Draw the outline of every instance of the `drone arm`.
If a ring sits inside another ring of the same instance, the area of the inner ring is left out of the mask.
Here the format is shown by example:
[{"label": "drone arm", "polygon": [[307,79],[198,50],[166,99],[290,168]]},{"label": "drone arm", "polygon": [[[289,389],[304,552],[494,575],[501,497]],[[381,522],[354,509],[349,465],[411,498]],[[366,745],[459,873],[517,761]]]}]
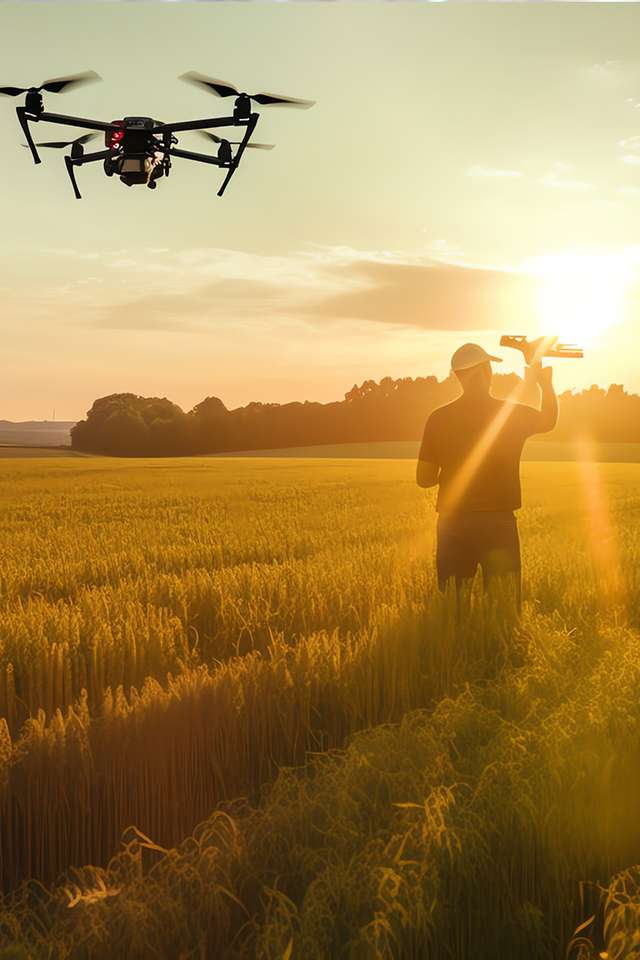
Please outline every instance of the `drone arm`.
[{"label": "drone arm", "polygon": [[99,131],[108,131],[118,129],[116,125],[88,119],[72,117],[44,112],[38,115],[28,112],[25,106],[16,107],[16,112],[35,164],[39,164],[41,161],[30,131],[29,122],[38,122],[43,120],[49,122]]},{"label": "drone arm", "polygon": [[251,113],[245,134],[232,161],[232,164],[218,192],[217,196],[222,196],[230,180],[238,166],[242,155],[252,134],[259,117],[259,113]]},{"label": "drone arm", "polygon": [[44,121],[98,131],[102,131],[106,132],[120,129],[117,125],[100,121],[84,118],[74,117],[44,112],[37,117],[33,115],[28,118],[32,120]]},{"label": "drone arm", "polygon": [[81,195],[79,191],[75,174],[74,167],[82,165],[86,163],[105,159],[111,155],[111,151],[108,149],[77,157],[65,156],[65,163],[68,174],[71,181],[76,199],[81,199]]},{"label": "drone arm", "polygon": [[176,148],[170,148],[168,151],[169,155],[182,158],[211,164],[219,166],[226,166],[226,164],[221,161],[216,157],[197,153]]},{"label": "drone arm", "polygon": [[199,130],[216,127],[236,126],[246,124],[247,120],[237,120],[232,117],[219,117],[200,120],[177,122],[166,124],[160,124],[153,128],[153,133],[175,132],[193,130]]},{"label": "drone arm", "polygon": [[41,163],[41,160],[39,156],[29,128],[29,118],[27,115],[25,106],[21,106],[16,108],[17,115],[35,164]]}]

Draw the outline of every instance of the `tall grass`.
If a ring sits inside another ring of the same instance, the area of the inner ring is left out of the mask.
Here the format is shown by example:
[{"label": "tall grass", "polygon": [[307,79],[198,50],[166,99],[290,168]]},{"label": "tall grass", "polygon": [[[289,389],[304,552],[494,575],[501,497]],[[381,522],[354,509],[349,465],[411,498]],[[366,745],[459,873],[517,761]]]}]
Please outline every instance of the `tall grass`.
[{"label": "tall grass", "polygon": [[[353,735],[344,749],[316,753],[302,766],[282,770],[257,807],[245,801],[229,802],[171,850],[132,830],[124,834],[122,851],[104,871],[95,867],[71,871],[51,892],[30,885],[4,901],[0,927],[6,938],[54,958],[158,957],[329,958],[341,956],[393,958],[549,958],[559,956],[579,917],[578,880],[589,876],[606,877],[627,865],[638,851],[637,803],[640,798],[639,708],[630,696],[640,680],[640,642],[634,631],[601,631],[589,641],[548,622],[546,632],[527,631],[524,664],[514,668],[505,661],[489,684],[482,677],[431,709],[406,713],[399,723],[381,724]],[[551,638],[554,657],[544,648]]]},{"label": "tall grass", "polygon": [[217,801],[242,795],[257,799],[260,787],[272,779],[282,764],[301,763],[307,751],[320,751],[341,745],[352,731],[402,717],[405,711],[433,702],[467,678],[485,674],[504,654],[504,622],[496,616],[496,605],[487,606],[475,597],[456,633],[464,648],[441,642],[454,598],[450,596],[401,613],[397,608],[381,608],[370,626],[354,634],[317,632],[292,645],[276,635],[267,650],[232,659],[212,670],[204,666],[170,677],[164,687],[151,677],[127,698],[121,688],[106,694],[98,717],[91,721],[86,698],[48,721],[43,711],[26,722],[21,736],[13,743],[6,728],[0,797],[0,864],[3,887],[27,877],[51,880],[70,863],[105,862],[116,848],[122,830],[132,822],[164,844],[174,844],[211,810]]}]

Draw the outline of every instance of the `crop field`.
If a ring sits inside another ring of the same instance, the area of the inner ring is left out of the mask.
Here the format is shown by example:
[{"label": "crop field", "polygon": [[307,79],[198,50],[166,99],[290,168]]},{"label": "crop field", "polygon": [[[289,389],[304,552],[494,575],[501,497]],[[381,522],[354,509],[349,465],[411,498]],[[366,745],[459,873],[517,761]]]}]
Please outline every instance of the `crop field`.
[{"label": "crop field", "polygon": [[[391,960],[538,960],[560,957],[583,916],[578,884],[637,882],[640,846],[640,463],[528,462],[522,466],[524,508],[519,512],[523,559],[523,607],[519,613],[507,591],[438,594],[434,578],[435,494],[417,488],[412,460],[208,458],[145,460],[62,458],[2,460],[0,473],[0,959],[65,960],[259,958],[263,960]],[[628,912],[616,914],[618,942],[630,943]]]},{"label": "crop field", "polygon": [[63,449],[52,447],[25,446],[6,444],[0,444],[0,459],[47,458],[74,457],[85,456],[75,452],[70,449]]}]

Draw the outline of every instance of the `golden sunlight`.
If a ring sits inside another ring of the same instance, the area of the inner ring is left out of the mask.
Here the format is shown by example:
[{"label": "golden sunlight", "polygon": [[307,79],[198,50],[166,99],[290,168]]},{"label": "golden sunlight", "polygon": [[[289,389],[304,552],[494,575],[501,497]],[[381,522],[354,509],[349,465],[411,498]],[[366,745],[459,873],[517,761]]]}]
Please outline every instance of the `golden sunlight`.
[{"label": "golden sunlight", "polygon": [[562,341],[574,342],[582,346],[588,345],[609,328],[623,321],[627,291],[637,265],[637,251],[628,250],[620,252],[566,250],[556,253],[530,258],[524,264],[525,270],[539,277],[538,309],[540,334],[557,335]]}]

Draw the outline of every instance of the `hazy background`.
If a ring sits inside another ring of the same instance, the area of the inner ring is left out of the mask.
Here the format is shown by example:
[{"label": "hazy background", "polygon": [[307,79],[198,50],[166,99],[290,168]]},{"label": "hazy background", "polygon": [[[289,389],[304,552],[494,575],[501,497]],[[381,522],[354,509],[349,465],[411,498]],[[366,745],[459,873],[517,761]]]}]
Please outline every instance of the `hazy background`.
[{"label": "hazy background", "polygon": [[[332,400],[363,379],[447,373],[450,353],[460,342],[473,338],[495,352],[500,332],[584,334],[587,359],[556,365],[560,388],[615,381],[640,390],[635,334],[640,236],[640,62],[636,51],[640,12],[636,5],[226,4],[0,5],[0,84],[25,85],[85,69],[96,69],[105,81],[45,100],[48,110],[110,120],[136,114],[167,120],[223,115],[232,104],[176,80],[177,75],[194,68],[253,92],[266,91],[318,100],[310,111],[264,108],[253,138],[278,145],[272,152],[249,151],[222,199],[215,196],[223,175],[216,169],[175,159],[171,177],[154,192],[105,179],[100,163],[78,171],[83,201],[74,200],[60,151],[46,151],[38,168],[23,148],[14,109],[23,99],[0,98],[0,283],[4,366],[0,389],[0,419],[80,418],[96,396],[118,391],[168,396],[186,409],[210,393],[235,406],[249,401]],[[34,124],[36,140],[62,139],[65,128]],[[206,142],[194,133],[181,135],[180,147],[208,151]],[[525,268],[547,276],[543,298]],[[500,372],[521,368],[514,354]]]}]

